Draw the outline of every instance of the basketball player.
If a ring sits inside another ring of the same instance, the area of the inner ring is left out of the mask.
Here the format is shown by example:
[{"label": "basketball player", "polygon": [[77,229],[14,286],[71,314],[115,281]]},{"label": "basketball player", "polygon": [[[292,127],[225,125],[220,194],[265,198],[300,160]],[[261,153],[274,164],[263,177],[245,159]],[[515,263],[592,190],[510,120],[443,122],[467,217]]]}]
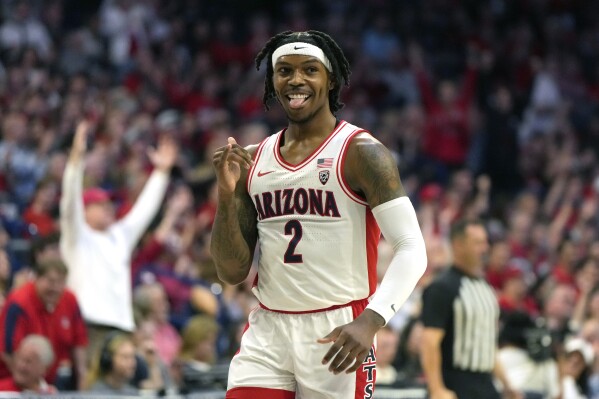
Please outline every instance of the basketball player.
[{"label": "basketball player", "polygon": [[[426,268],[425,246],[414,209],[402,186],[396,164],[389,151],[366,131],[334,116],[342,105],[339,101],[341,86],[348,83],[349,65],[339,46],[326,34],[317,31],[281,33],[271,38],[256,58],[257,68],[266,59],[264,104],[275,97],[287,114],[288,126],[257,145],[242,148],[230,137],[227,145],[216,150],[213,159],[218,181],[218,208],[212,234],[211,248],[220,278],[227,283],[240,284],[248,275],[257,241],[260,255],[258,274],[253,290],[260,304],[250,315],[240,350],[230,364],[227,398],[241,399],[258,398],[372,398],[374,385],[375,353],[372,346],[376,332],[387,323],[408,297]],[[394,255],[385,277],[376,293],[376,263],[377,245],[381,232],[394,248]]]}]

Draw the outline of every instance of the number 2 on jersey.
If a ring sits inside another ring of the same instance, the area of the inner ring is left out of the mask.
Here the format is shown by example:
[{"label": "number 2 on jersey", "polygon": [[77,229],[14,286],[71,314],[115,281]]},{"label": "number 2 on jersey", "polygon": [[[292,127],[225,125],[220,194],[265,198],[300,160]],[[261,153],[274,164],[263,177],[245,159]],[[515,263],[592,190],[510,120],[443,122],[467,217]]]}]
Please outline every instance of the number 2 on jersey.
[{"label": "number 2 on jersey", "polygon": [[298,244],[302,237],[303,232],[301,223],[297,220],[290,220],[285,224],[284,231],[285,235],[293,235],[290,241],[287,249],[284,255],[284,263],[302,263],[303,261],[302,254],[296,254],[295,250]]}]

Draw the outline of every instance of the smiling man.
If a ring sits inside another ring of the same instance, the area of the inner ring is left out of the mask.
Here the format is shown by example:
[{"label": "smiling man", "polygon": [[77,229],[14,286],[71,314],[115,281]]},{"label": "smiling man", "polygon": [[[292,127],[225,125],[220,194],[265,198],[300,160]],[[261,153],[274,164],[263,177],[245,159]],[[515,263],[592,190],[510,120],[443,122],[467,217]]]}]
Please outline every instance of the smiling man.
[{"label": "smiling man", "polygon": [[[288,126],[259,144],[243,148],[232,138],[215,152],[213,161],[218,181],[218,207],[212,234],[211,248],[219,276],[225,282],[238,285],[248,277],[257,242],[260,254],[258,272],[253,291],[261,305],[250,314],[240,350],[231,362],[227,398],[372,398],[376,361],[373,343],[376,332],[387,323],[409,296],[426,267],[425,246],[414,209],[402,186],[396,164],[388,150],[368,132],[334,116],[343,105],[338,101],[341,87],[348,84],[350,69],[343,52],[330,36],[318,31],[281,33],[271,38],[255,60],[258,68],[266,60],[266,72],[264,102],[267,108],[269,100],[276,99],[287,113]],[[395,254],[381,285],[377,290],[376,266],[377,247],[381,232],[393,246]]]},{"label": "smiling man", "polygon": [[75,390],[82,387],[87,374],[86,359],[86,347],[88,343],[87,331],[74,293],[65,288],[67,276],[67,267],[60,259],[49,259],[36,264],[36,279],[12,291],[0,315],[0,352],[0,378],[8,376],[10,367],[14,363],[13,355],[25,337],[32,334],[38,334],[48,338],[54,353],[54,361],[48,365],[46,377],[47,381],[62,390]]}]

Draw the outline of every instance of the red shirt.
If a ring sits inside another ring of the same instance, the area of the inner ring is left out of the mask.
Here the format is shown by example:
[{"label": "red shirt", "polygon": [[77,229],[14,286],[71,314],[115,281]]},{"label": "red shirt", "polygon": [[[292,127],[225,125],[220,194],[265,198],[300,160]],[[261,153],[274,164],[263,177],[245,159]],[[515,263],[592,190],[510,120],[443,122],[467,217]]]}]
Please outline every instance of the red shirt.
[{"label": "red shirt", "polygon": [[23,216],[23,220],[29,224],[35,225],[37,229],[37,233],[42,236],[44,236],[56,231],[56,224],[54,220],[50,215],[43,213],[37,213],[30,207],[25,210]]},{"label": "red shirt", "polygon": [[[12,292],[8,297],[0,315],[0,323],[3,327],[0,331],[0,352],[11,354],[15,351],[22,339],[29,334],[38,334],[47,337],[52,344],[56,359],[54,363],[47,371],[46,380],[50,383],[54,383],[58,366],[63,361],[68,361],[70,365],[74,363],[72,355],[74,348],[86,346],[88,342],[86,327],[77,302],[73,293],[68,290],[64,291],[54,311],[49,312],[38,296],[33,282],[29,282]],[[5,363],[0,360],[0,379],[10,375]]]},{"label": "red shirt", "polygon": [[0,392],[21,392],[21,388],[17,386],[11,376],[10,378],[5,378],[0,380]]},{"label": "red shirt", "polygon": [[534,317],[538,316],[539,311],[535,302],[531,297],[527,297],[522,300],[521,303],[517,303],[508,298],[504,296],[499,296],[498,301],[499,306],[501,311],[508,313],[515,311],[523,311],[530,315]]},{"label": "red shirt", "polygon": [[417,71],[416,76],[423,104],[427,113],[427,119],[424,131],[423,144],[423,150],[425,154],[437,160],[453,165],[462,164],[465,160],[470,143],[470,126],[469,113],[476,90],[477,72],[473,69],[468,69],[465,75],[464,84],[460,91],[460,95],[452,106],[447,108],[437,99],[431,84],[428,79],[422,71]]},{"label": "red shirt", "polygon": [[559,264],[555,264],[553,268],[551,275],[558,283],[568,285],[572,287],[577,288],[576,280],[571,272],[566,268],[568,267]]},{"label": "red shirt", "polygon": [[[21,392],[24,390],[15,384],[14,378],[10,377],[9,378],[1,379],[0,382],[0,392]],[[36,393],[49,394],[54,394],[59,393],[54,386],[48,385],[44,383]]]},{"label": "red shirt", "polygon": [[494,289],[499,290],[503,287],[504,279],[505,279],[504,274],[504,270],[491,270],[487,269],[486,272],[486,276],[485,276],[487,281]]}]

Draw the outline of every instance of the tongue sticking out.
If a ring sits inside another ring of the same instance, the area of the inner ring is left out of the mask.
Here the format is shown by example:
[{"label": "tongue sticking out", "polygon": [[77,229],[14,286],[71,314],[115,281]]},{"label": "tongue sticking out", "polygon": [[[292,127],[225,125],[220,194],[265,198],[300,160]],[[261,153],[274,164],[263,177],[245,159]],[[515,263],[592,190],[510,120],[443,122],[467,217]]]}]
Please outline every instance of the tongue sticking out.
[{"label": "tongue sticking out", "polygon": [[291,108],[299,108],[304,103],[305,99],[306,98],[291,98],[289,103]]}]

